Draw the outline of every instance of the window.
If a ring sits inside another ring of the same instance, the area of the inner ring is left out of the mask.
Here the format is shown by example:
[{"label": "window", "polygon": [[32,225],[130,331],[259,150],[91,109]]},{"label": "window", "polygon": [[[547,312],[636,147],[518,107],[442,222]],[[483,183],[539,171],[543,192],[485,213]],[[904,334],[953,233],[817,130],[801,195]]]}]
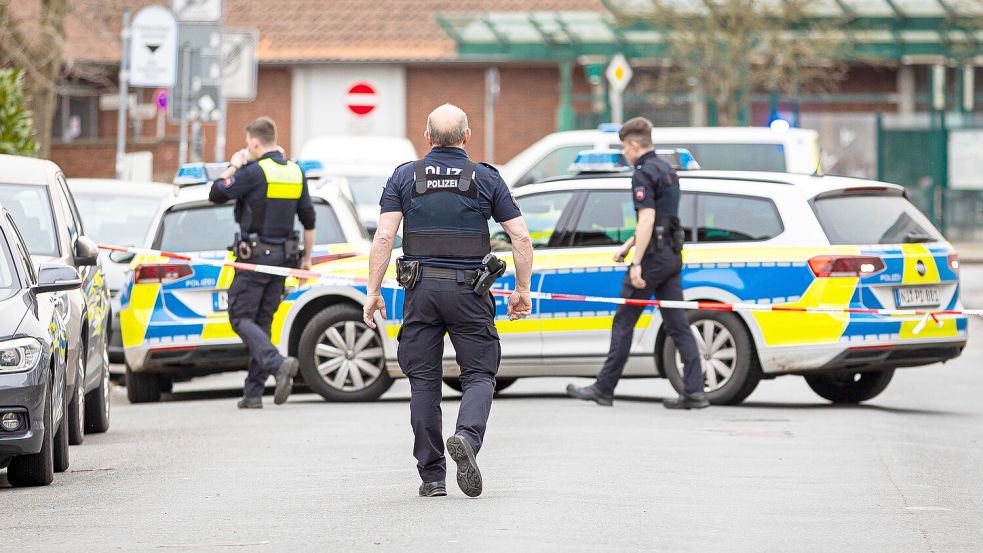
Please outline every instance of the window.
[{"label": "window", "polygon": [[53,219],[50,199],[47,187],[40,185],[0,184],[0,203],[8,209],[22,236],[26,237],[26,242],[31,255],[38,255],[56,257],[60,255]]},{"label": "window", "polygon": [[383,192],[387,183],[388,177],[384,176],[346,176],[347,183],[352,195],[355,204],[361,206],[378,206]]},{"label": "window", "polygon": [[782,172],[786,171],[785,153],[783,144],[746,143],[742,144],[729,143],[675,144],[657,144],[654,148],[687,148],[692,154],[703,170],[728,170]]},{"label": "window", "polygon": [[13,260],[2,232],[0,232],[0,289],[16,289],[20,287],[14,272]]},{"label": "window", "polygon": [[594,148],[589,144],[565,146],[552,151],[536,164],[532,169],[517,182],[516,186],[522,186],[543,180],[552,177],[569,174],[568,168],[575,160],[578,153],[585,150]]},{"label": "window", "polygon": [[55,194],[59,199],[59,203],[62,207],[62,213],[68,226],[70,244],[74,244],[75,239],[81,234],[81,227],[77,215],[73,212],[74,204],[70,199],[70,195],[67,191],[67,189],[63,182],[63,180],[59,175],[57,184],[55,187],[57,191]]},{"label": "window", "polygon": [[812,205],[820,223],[832,245],[859,244],[893,244],[940,241],[944,239],[938,231],[920,211],[907,199],[899,195],[884,195],[870,194],[866,195],[849,194],[816,199]]},{"label": "window", "polygon": [[[573,246],[578,247],[621,245],[634,235],[637,223],[637,216],[632,198],[629,191],[594,191],[588,196],[583,212],[575,230]],[[685,232],[686,242],[693,242],[693,217],[695,209],[695,195],[683,192],[681,196],[679,208],[679,218]]]},{"label": "window", "polygon": [[772,201],[767,199],[732,195],[714,194],[700,194],[697,212],[697,242],[759,241],[771,239],[780,234],[784,229],[777,209]]},{"label": "window", "polygon": [[37,283],[37,279],[33,263],[26,245],[15,224],[8,214],[8,222],[11,224],[14,234],[9,242],[13,244],[16,250],[15,261],[21,264],[28,283],[32,285]]},{"label": "window", "polygon": [[[539,248],[548,247],[553,236],[557,225],[563,213],[573,196],[573,192],[551,192],[531,195],[517,198],[518,203],[531,237],[533,248]],[[492,251],[506,251],[511,250],[510,238],[499,223],[493,223],[490,228]]]},{"label": "window", "polygon": [[[154,247],[162,250],[183,252],[196,251],[218,251],[227,249],[231,244],[238,227],[234,219],[234,210],[232,204],[175,209],[165,213]],[[345,238],[335,213],[329,205],[319,202],[314,204],[317,219],[315,244],[345,243]],[[298,221],[295,225],[298,231],[302,229]],[[207,233],[200,232],[204,228],[209,229]]]},{"label": "window", "polygon": [[147,231],[160,204],[160,200],[154,197],[138,196],[90,194],[76,192],[75,199],[81,211],[85,212],[86,222],[89,236],[97,242],[132,246],[143,245]]}]

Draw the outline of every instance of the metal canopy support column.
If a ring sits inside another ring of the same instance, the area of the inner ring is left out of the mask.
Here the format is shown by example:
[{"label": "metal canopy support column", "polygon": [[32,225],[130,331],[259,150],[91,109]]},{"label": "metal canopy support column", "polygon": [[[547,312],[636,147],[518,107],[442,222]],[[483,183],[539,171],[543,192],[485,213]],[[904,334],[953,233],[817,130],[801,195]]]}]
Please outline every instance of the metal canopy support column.
[{"label": "metal canopy support column", "polygon": [[915,96],[916,86],[914,66],[909,64],[902,64],[898,67],[896,88],[898,101],[898,113],[904,116],[910,116],[914,114],[915,110]]},{"label": "metal canopy support column", "polygon": [[560,96],[557,112],[557,130],[562,131],[573,130],[575,127],[575,114],[573,109],[571,100],[573,84],[573,62],[568,60],[559,63],[559,72],[560,78],[559,82]]}]

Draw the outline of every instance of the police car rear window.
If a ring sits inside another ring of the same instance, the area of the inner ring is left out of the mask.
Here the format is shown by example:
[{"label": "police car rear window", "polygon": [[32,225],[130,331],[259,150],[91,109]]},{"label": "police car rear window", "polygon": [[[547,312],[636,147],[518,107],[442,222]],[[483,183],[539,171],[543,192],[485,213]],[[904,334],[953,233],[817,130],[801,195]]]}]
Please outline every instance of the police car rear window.
[{"label": "police car rear window", "polygon": [[[232,204],[172,209],[165,214],[153,248],[169,251],[185,252],[226,250],[232,242],[238,227],[234,220],[234,212]],[[347,242],[336,215],[330,205],[322,202],[315,202],[316,220],[316,245]],[[298,221],[295,226],[298,230],[302,229]],[[207,232],[201,231],[208,228]]]},{"label": "police car rear window", "polygon": [[867,193],[861,194],[854,193],[817,198],[813,202],[813,208],[820,223],[832,245],[866,244],[897,244],[942,241],[943,237],[927,218],[905,197],[898,195],[874,194]]},{"label": "police car rear window", "polygon": [[654,148],[684,148],[689,150],[702,169],[707,170],[784,172],[786,168],[784,144],[738,143],[722,143],[684,144],[674,143],[672,144],[657,144]]}]

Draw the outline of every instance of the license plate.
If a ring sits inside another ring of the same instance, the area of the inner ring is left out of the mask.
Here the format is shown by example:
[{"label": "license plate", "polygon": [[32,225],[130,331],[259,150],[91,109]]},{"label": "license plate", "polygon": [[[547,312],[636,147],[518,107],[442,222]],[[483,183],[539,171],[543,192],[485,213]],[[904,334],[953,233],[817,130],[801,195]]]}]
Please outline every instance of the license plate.
[{"label": "license plate", "polygon": [[937,307],[941,304],[939,289],[936,287],[904,287],[896,289],[896,302],[898,308],[921,307]]},{"label": "license plate", "polygon": [[222,291],[213,293],[213,311],[228,311],[228,296],[226,291]]}]

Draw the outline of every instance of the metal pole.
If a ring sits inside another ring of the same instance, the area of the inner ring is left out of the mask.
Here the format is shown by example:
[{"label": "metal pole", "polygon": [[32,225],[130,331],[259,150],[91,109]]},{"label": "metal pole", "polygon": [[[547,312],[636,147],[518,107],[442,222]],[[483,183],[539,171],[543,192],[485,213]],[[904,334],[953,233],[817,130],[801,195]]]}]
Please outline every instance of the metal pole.
[{"label": "metal pole", "polygon": [[495,146],[495,106],[497,102],[500,90],[500,76],[497,68],[487,68],[485,74],[485,82],[486,86],[484,118],[485,122],[485,161],[488,163],[494,163]]},{"label": "metal pole", "polygon": [[226,145],[226,115],[227,103],[221,91],[221,86],[219,89],[219,101],[218,103],[220,112],[219,117],[216,123],[216,130],[214,160],[216,162],[223,162],[227,160],[225,153]]},{"label": "metal pole", "polygon": [[128,85],[129,73],[130,25],[130,10],[125,10],[123,14],[121,37],[121,48],[118,91],[119,90],[117,127],[117,139],[115,165],[115,174],[117,179],[123,179],[125,171],[125,146],[127,133]]},{"label": "metal pole", "polygon": [[203,161],[203,141],[201,115],[197,116],[191,124],[191,150],[190,161],[193,163],[197,163]]},{"label": "metal pole", "polygon": [[181,59],[181,96],[180,100],[181,104],[180,132],[179,149],[179,164],[182,165],[188,162],[188,112],[190,108],[189,101],[190,92],[191,52],[190,44],[182,44]]},{"label": "metal pole", "polygon": [[624,120],[623,97],[622,92],[612,85],[609,85],[609,94],[611,109],[611,122],[618,125],[623,124]]}]

